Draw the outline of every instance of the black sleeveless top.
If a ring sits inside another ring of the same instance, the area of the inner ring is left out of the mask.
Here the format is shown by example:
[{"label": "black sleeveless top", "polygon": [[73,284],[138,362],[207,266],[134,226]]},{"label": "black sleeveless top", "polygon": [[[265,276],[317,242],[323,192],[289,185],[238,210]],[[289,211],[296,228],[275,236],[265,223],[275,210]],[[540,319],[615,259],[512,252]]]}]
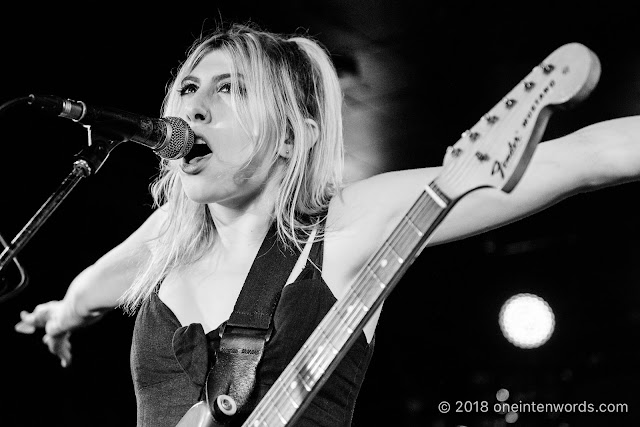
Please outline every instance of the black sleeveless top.
[{"label": "black sleeveless top", "polygon": [[[156,292],[142,304],[137,315],[133,335],[130,362],[137,404],[137,427],[174,427],[193,404],[202,399],[205,380],[219,342],[221,326],[205,334],[202,325],[197,323],[183,327],[170,308],[158,297]],[[294,282],[284,287],[274,314],[274,330],[270,340],[266,344],[256,377],[256,388],[259,398],[263,397],[336,301],[334,296],[311,261],[321,268],[323,242],[314,242],[305,267]],[[368,343],[362,331],[356,341],[296,422],[295,427],[312,426],[350,426],[357,396],[372,355],[374,342]]]}]

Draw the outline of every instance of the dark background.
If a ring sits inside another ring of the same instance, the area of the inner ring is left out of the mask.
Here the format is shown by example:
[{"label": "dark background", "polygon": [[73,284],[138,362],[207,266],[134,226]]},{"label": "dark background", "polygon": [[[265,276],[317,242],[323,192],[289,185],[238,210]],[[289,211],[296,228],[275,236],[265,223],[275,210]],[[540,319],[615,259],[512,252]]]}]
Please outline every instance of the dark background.
[{"label": "dark background", "polygon": [[[439,165],[446,149],[545,57],[562,44],[578,41],[593,49],[603,63],[601,81],[589,99],[572,111],[555,113],[542,140],[552,139],[597,121],[640,113],[640,53],[633,10],[608,2],[596,8],[540,3],[509,7],[485,4],[468,7],[443,5],[417,6],[408,1],[332,1],[324,2],[216,3],[155,6],[137,12],[104,4],[87,11],[18,7],[0,18],[1,77],[0,103],[32,93],[53,94],[157,117],[167,81],[196,36],[220,21],[255,21],[269,30],[288,33],[303,29],[330,48],[345,86],[345,126],[348,174],[350,180],[389,170]],[[504,387],[512,393],[508,402],[565,403],[627,403],[626,414],[521,414],[515,426],[607,426],[621,421],[628,425],[640,420],[638,345],[640,291],[636,287],[638,268],[637,183],[577,195],[535,216],[473,238],[425,250],[386,303],[377,333],[376,351],[358,401],[353,425],[436,426],[506,426],[503,415],[492,413],[438,413],[438,402],[485,401],[494,404],[496,391]],[[61,297],[75,275],[135,230],[151,212],[148,186],[157,170],[157,159],[147,148],[129,142],[115,149],[98,174],[82,181],[18,257],[31,278],[25,291],[0,306],[1,425],[135,425],[135,404],[128,363],[133,318],[114,310],[99,323],[73,335],[74,366],[63,370],[40,342],[41,334],[22,336],[12,331],[21,310]],[[0,234],[10,241],[70,172],[74,154],[86,145],[86,132],[80,125],[18,107],[2,114]],[[556,329],[549,342],[537,349],[520,350],[503,338],[498,325],[498,313],[504,300],[519,292],[533,292],[548,301],[555,313]]]}]

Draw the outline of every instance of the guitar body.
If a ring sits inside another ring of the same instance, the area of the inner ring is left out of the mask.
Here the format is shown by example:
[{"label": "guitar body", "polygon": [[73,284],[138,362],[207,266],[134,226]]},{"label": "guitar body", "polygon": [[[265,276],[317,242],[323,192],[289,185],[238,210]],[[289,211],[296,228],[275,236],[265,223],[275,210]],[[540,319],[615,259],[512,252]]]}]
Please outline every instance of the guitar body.
[{"label": "guitar body", "polygon": [[217,427],[222,425],[216,422],[211,415],[208,404],[204,401],[200,401],[192,406],[175,427]]}]

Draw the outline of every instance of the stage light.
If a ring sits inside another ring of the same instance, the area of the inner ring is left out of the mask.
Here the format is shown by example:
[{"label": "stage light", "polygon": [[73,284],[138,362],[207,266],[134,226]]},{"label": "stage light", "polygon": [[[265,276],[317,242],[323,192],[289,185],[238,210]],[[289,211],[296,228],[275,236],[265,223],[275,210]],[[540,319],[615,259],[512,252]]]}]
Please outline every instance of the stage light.
[{"label": "stage light", "polygon": [[514,412],[511,412],[505,415],[505,421],[510,424],[515,423],[518,419],[518,413]]},{"label": "stage light", "polygon": [[555,317],[548,303],[543,299],[535,294],[523,293],[512,296],[504,303],[500,311],[499,318],[500,327],[505,338],[517,347],[528,349],[539,347],[548,341],[554,331],[555,325]]}]

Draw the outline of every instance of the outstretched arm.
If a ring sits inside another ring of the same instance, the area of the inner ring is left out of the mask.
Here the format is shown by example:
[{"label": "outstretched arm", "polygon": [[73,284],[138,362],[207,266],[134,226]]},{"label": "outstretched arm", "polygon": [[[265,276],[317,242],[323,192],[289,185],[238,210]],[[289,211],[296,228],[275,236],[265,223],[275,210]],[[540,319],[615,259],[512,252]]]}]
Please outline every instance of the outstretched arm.
[{"label": "outstretched arm", "polygon": [[640,179],[640,116],[635,116],[605,121],[591,125],[561,138],[541,143],[537,148],[530,163],[521,180],[511,193],[490,189],[482,189],[471,193],[461,199],[435,233],[431,245],[459,239],[484,232],[518,220],[542,210],[572,195]]},{"label": "outstretched arm", "polygon": [[[631,116],[596,123],[565,136],[539,144],[523,177],[510,194],[494,189],[479,189],[464,196],[453,208],[435,232],[429,244],[433,245],[461,239],[490,230],[515,221],[542,210],[572,195],[640,179],[640,116]],[[357,223],[362,235],[374,236],[366,249],[372,253],[391,232],[425,188],[442,171],[440,167],[385,173],[356,183],[345,189],[339,202],[341,214],[346,218]]]},{"label": "outstretched arm", "polygon": [[62,366],[67,366],[71,360],[69,337],[73,330],[91,323],[105,312],[117,306],[120,297],[134,280],[141,265],[150,254],[148,243],[157,235],[166,215],[163,209],[158,209],[133,233],[123,242],[105,254],[95,263],[79,274],[72,282],[62,300],[40,304],[31,312],[21,311],[21,321],[14,327],[18,332],[31,334],[38,328],[45,328],[43,340],[51,352],[60,358]]}]

